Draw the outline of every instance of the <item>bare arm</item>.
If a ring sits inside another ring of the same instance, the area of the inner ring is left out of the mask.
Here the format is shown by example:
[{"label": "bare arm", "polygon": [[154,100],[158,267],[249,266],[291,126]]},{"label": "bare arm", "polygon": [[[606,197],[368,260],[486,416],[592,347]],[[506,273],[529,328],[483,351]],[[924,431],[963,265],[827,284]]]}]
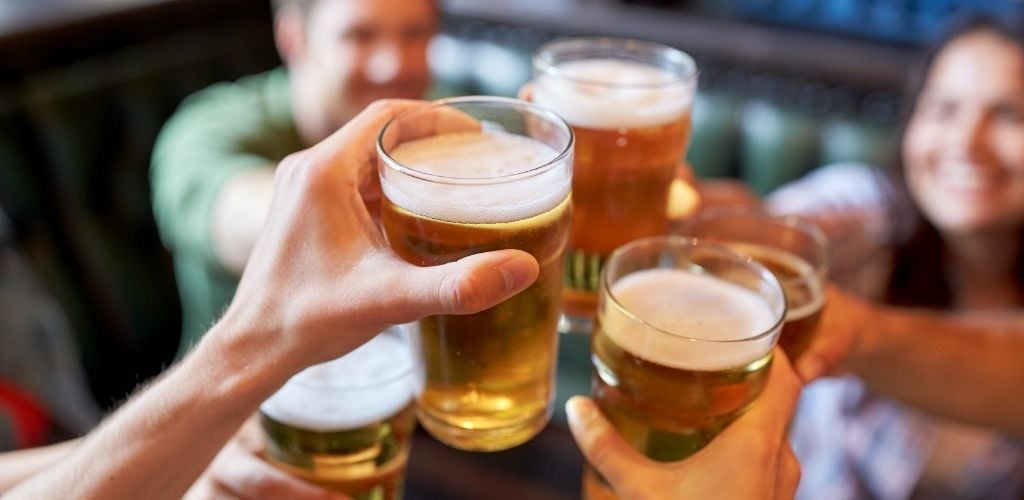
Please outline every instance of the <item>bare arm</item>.
[{"label": "bare arm", "polygon": [[372,174],[373,140],[387,119],[420,103],[386,102],[372,106],[318,146],[284,160],[276,173],[273,207],[228,311],[185,360],[119,410],[80,444],[68,458],[4,495],[5,500],[27,498],[180,498],[246,418],[292,375],[307,366],[333,359],[354,349],[389,325],[410,322],[427,315],[474,313],[495,305],[528,287],[540,272],[536,260],[523,251],[505,250],[476,254],[441,266],[419,267],[407,263],[389,250],[379,229],[374,225],[358,188]]},{"label": "bare arm", "polygon": [[211,230],[213,243],[217,258],[226,269],[236,274],[240,275],[251,253],[257,238],[267,218],[273,194],[274,169],[269,167],[241,171],[226,182],[218,194],[213,206]]},{"label": "bare arm", "polygon": [[70,454],[80,441],[80,439],[74,439],[47,446],[22,450],[0,453],[0,492],[5,491],[39,471],[61,461]]},{"label": "bare arm", "polygon": [[858,375],[874,390],[887,394],[932,413],[967,422],[996,428],[1024,437],[1024,398],[1020,397],[1024,380],[1024,314],[969,314],[945,313],[899,308],[881,308],[876,317],[875,328],[868,324],[846,364],[847,368]]},{"label": "bare arm", "polygon": [[848,372],[858,375],[873,389],[935,414],[964,422],[991,427],[1024,437],[1024,398],[1020,397],[1024,376],[1024,313],[947,313],[870,304],[832,287],[829,294],[818,336],[810,350],[799,360],[799,371],[806,381],[830,372]]}]

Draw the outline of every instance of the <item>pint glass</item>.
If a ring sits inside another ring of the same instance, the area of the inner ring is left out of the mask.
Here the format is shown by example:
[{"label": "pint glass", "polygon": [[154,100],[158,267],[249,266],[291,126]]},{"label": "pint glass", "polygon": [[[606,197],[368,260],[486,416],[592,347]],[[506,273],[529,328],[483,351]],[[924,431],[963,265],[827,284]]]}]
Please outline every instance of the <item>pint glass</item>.
[{"label": "pint glass", "polygon": [[794,217],[775,217],[755,211],[722,209],[709,211],[688,222],[681,231],[684,235],[722,243],[759,261],[777,276],[786,291],[788,306],[787,318],[778,342],[792,360],[799,358],[812,343],[826,300],[825,288],[831,255],[829,240],[817,226]]},{"label": "pint glass", "polygon": [[342,358],[308,368],[291,379],[276,393],[260,406],[261,422],[266,439],[266,457],[275,466],[297,477],[360,500],[389,500],[401,498],[412,433],[415,425],[414,407],[414,365],[411,347],[405,334],[396,328],[384,332]]},{"label": "pint glass", "polygon": [[584,324],[594,313],[601,269],[605,260],[615,248],[638,238],[665,234],[668,230],[670,189],[690,138],[690,112],[697,82],[697,67],[690,56],[670,47],[634,40],[606,38],[571,38],[551,42],[541,47],[533,58],[535,76],[532,93],[533,101],[556,112],[571,124],[576,137],[573,189],[573,222],[569,247],[566,253],[566,313],[569,319]]},{"label": "pint glass", "polygon": [[[766,383],[774,347],[786,310],[785,296],[779,281],[764,266],[721,245],[680,237],[652,237],[635,241],[613,252],[602,274],[597,319],[591,341],[593,372],[593,395],[600,408],[622,436],[639,451],[656,461],[675,461],[688,457],[706,444],[754,401]],[[608,497],[608,490],[602,479],[588,467],[584,476],[585,498]]]},{"label": "pint glass", "polygon": [[541,266],[537,282],[507,301],[476,314],[431,316],[418,322],[420,390],[418,396],[418,418],[425,429],[447,445],[466,450],[489,451],[505,449],[525,442],[544,427],[551,416],[557,348],[557,324],[561,308],[563,254],[571,220],[572,130],[554,113],[522,100],[472,97],[447,100],[398,116],[385,126],[378,141],[380,178],[383,195],[381,218],[389,245],[400,257],[417,266],[431,266],[454,261],[472,254],[501,249],[520,249],[533,255]]}]

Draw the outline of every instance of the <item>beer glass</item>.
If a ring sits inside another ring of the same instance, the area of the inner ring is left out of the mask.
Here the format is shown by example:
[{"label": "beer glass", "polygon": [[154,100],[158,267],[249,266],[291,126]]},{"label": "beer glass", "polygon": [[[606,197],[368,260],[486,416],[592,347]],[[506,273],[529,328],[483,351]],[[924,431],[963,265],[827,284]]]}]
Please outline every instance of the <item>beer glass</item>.
[{"label": "beer glass", "polygon": [[[701,448],[755,401],[762,390],[768,375],[774,347],[786,312],[785,294],[777,278],[758,262],[720,245],[674,236],[643,238],[620,248],[611,255],[602,274],[597,319],[591,341],[594,399],[615,428],[633,447],[656,461],[682,460]],[[585,498],[609,497],[608,487],[596,472],[587,467],[584,476]]]},{"label": "beer glass", "polygon": [[430,316],[418,322],[420,388],[417,413],[422,426],[440,441],[459,449],[479,451],[501,450],[526,442],[546,425],[551,416],[557,348],[557,324],[561,308],[563,254],[571,221],[572,131],[556,114],[530,103],[506,98],[470,97],[442,101],[398,116],[384,127],[378,141],[380,179],[383,195],[381,219],[389,245],[401,257],[414,265],[429,266],[450,262],[477,253],[502,249],[519,249],[534,255],[540,266],[539,278],[526,290],[496,306],[475,314]]},{"label": "beer glass", "polygon": [[414,362],[407,335],[396,327],[383,332],[359,348],[338,359],[308,368],[293,377],[260,407],[262,429],[265,434],[267,459],[275,466],[299,478],[347,495],[357,500],[388,500],[401,498],[412,433],[415,425],[414,404]]},{"label": "beer glass", "polygon": [[531,96],[533,102],[553,110],[569,122],[576,136],[573,188],[573,222],[569,247],[566,253],[566,330],[587,332],[595,310],[600,271],[606,259],[615,248],[638,238],[665,234],[668,230],[670,190],[690,137],[690,112],[697,83],[697,68],[692,58],[683,52],[666,46],[634,40],[609,38],[568,38],[542,45],[533,58],[535,73]]},{"label": "beer glass", "polygon": [[788,314],[778,343],[792,360],[798,359],[807,349],[813,340],[826,299],[825,289],[831,253],[829,240],[819,228],[813,224],[795,217],[775,217],[752,210],[720,209],[710,210],[690,221],[680,230],[683,235],[726,244],[735,250],[755,258],[778,277],[786,292],[788,305]]}]

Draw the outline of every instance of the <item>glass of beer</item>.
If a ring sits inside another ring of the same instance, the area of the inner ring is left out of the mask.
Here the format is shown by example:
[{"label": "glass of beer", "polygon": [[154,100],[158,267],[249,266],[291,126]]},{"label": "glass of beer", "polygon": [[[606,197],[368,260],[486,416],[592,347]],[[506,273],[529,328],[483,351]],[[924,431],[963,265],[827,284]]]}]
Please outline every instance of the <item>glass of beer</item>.
[{"label": "glass of beer", "polygon": [[[541,47],[533,58],[535,74],[531,95],[532,101],[556,112],[571,124],[576,137],[573,189],[573,222],[569,247],[566,253],[565,292],[566,331],[587,333],[596,307],[600,273],[604,262],[615,248],[639,238],[666,234],[669,228],[671,192],[682,160],[690,137],[690,112],[697,84],[697,67],[692,58],[681,51],[662,45],[634,40],[609,38],[571,38],[553,41]],[[677,190],[692,195],[693,190]]]},{"label": "glass of beer", "polygon": [[476,253],[504,249],[519,249],[534,255],[540,266],[539,278],[524,291],[498,305],[475,314],[430,316],[418,322],[419,364],[418,416],[422,426],[440,441],[462,450],[491,451],[506,449],[529,440],[545,426],[551,416],[557,355],[557,325],[561,308],[563,254],[571,221],[572,131],[557,115],[536,105],[510,98],[469,97],[441,101],[396,117],[383,128],[378,141],[380,179],[383,195],[381,219],[389,245],[401,258],[420,267],[447,263]]},{"label": "glass of beer", "polygon": [[[620,248],[611,255],[602,274],[597,319],[591,341],[594,399],[621,435],[639,451],[657,461],[678,461],[698,451],[740,414],[760,395],[768,375],[774,347],[786,312],[785,294],[777,278],[761,264],[722,245],[674,236],[643,238]],[[598,474],[587,466],[584,476],[584,498],[614,497]]]},{"label": "glass of beer", "polygon": [[414,361],[408,336],[397,327],[381,333],[359,348],[338,359],[308,368],[293,377],[259,408],[266,444],[265,455],[273,465],[301,479],[347,495],[357,500],[388,500],[401,498],[415,420],[414,409]]},{"label": "glass of beer", "polygon": [[798,359],[812,343],[826,299],[825,289],[831,256],[830,241],[816,225],[792,216],[776,217],[752,210],[721,209],[708,211],[688,222],[680,231],[684,235],[725,244],[737,251],[755,258],[778,277],[786,292],[788,304],[788,314],[778,343],[792,360]]}]

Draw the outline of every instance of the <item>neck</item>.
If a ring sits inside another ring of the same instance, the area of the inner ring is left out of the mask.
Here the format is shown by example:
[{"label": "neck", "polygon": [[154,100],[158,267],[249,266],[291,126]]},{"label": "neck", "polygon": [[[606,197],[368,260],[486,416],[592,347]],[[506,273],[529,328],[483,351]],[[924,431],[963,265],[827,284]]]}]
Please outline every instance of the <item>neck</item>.
[{"label": "neck", "polygon": [[973,308],[1011,307],[1021,305],[1022,298],[1017,285],[1018,262],[1021,250],[1020,246],[1019,229],[996,229],[965,235],[956,235],[944,234],[943,239],[946,246],[946,260],[950,275],[956,285],[954,293],[958,302],[962,307]]}]

